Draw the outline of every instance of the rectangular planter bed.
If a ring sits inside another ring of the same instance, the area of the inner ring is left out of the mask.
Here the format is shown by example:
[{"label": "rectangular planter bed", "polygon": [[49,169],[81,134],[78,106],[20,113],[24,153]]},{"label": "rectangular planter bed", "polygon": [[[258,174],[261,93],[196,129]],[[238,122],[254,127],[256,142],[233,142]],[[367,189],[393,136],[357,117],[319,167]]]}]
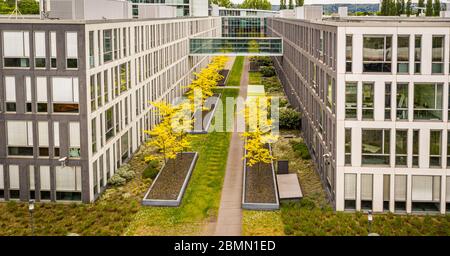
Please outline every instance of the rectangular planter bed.
[{"label": "rectangular planter bed", "polygon": [[[213,96],[207,99],[207,105],[209,105],[212,107],[208,110],[204,111],[201,112],[202,118],[194,121],[194,130],[193,130],[188,133],[193,134],[206,134],[208,131],[210,127],[215,114],[216,109],[221,97],[221,94],[214,94]],[[197,117],[199,114],[199,110],[193,114],[193,118]],[[201,126],[201,129],[195,129],[200,126]],[[205,123],[205,119],[206,121],[206,126]]]},{"label": "rectangular planter bed", "polygon": [[145,195],[142,201],[142,205],[147,206],[167,206],[176,207],[180,205],[192,173],[195,167],[198,156],[198,152],[188,152],[177,155],[176,162],[172,159],[168,160],[166,164],[163,166],[153,182],[150,188]]},{"label": "rectangular planter bed", "polygon": [[[260,166],[260,171],[257,164],[252,167],[247,166],[246,159],[244,159],[243,189],[242,202],[242,208],[252,210],[279,210],[279,198],[275,172],[273,161],[269,164],[262,163]],[[270,145],[268,150],[271,150]]]},{"label": "rectangular planter bed", "polygon": [[219,70],[219,74],[223,76],[224,78],[220,81],[218,82],[218,86],[225,86],[228,80],[228,76],[230,72],[230,70],[224,69],[220,71]]}]

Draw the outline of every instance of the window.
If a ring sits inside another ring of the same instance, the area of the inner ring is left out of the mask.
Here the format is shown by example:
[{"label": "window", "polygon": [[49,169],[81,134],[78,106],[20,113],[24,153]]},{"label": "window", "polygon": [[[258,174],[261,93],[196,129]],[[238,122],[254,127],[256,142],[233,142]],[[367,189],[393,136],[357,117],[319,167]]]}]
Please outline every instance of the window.
[{"label": "window", "polygon": [[3,41],[4,67],[8,68],[30,68],[30,47],[29,42],[30,44],[29,32],[25,31],[3,31]]},{"label": "window", "polygon": [[96,109],[96,90],[95,75],[91,75],[90,78],[90,96],[91,108],[91,112],[95,111]]},{"label": "window", "polygon": [[77,69],[78,67],[78,39],[77,32],[67,32],[66,35],[66,65],[67,69]]},{"label": "window", "polygon": [[69,135],[70,133],[69,142],[69,157],[72,158],[80,158],[81,156],[81,151],[80,153],[81,148],[80,143],[80,123],[78,122],[70,122],[69,125]]},{"label": "window", "polygon": [[365,82],[363,84],[363,92],[362,99],[363,97],[362,108],[362,115],[363,119],[373,119],[374,117],[374,84]]},{"label": "window", "polygon": [[414,66],[414,73],[416,74],[420,74],[421,72],[421,56],[422,52],[421,50],[422,38],[420,35],[416,35],[415,38],[415,45]]},{"label": "window", "polygon": [[352,144],[351,134],[351,130],[350,128],[346,128],[345,131],[345,164],[347,165],[351,165],[351,159],[352,147],[351,142]]},{"label": "window", "polygon": [[441,154],[442,150],[441,143],[441,136],[442,132],[439,130],[431,130],[430,133],[430,167],[441,167]]},{"label": "window", "polygon": [[129,147],[128,132],[126,132],[121,138],[121,152],[122,156],[121,157],[123,163],[127,158],[128,160],[129,154]]},{"label": "window", "polygon": [[95,118],[91,120],[91,128],[92,144],[92,152],[95,153],[97,152],[97,139],[96,132],[97,134],[96,129],[96,118]]},{"label": "window", "polygon": [[376,130],[362,129],[362,163],[372,165],[389,165],[390,145],[390,130]]},{"label": "window", "polygon": [[56,113],[79,113],[79,103],[78,105],[79,97],[79,91],[78,78],[74,77],[53,77],[52,83],[53,95],[53,111]]},{"label": "window", "polygon": [[46,43],[45,32],[36,32],[34,33],[35,57],[35,67],[38,68],[45,68],[46,66]]},{"label": "window", "polygon": [[3,165],[0,165],[0,199],[4,199],[5,195],[5,193],[4,188],[5,190],[4,183],[4,172]]},{"label": "window", "polygon": [[55,172],[56,188],[56,199],[64,201],[81,201],[81,167],[67,167],[56,166]]},{"label": "window", "polygon": [[392,50],[392,36],[364,36],[363,43],[363,72],[391,72]]},{"label": "window", "polygon": [[355,210],[356,208],[356,183],[357,175],[355,174],[344,174],[344,187],[345,185],[344,192],[344,209],[347,210]]},{"label": "window", "polygon": [[40,199],[43,200],[49,200],[51,199],[50,194],[50,167],[48,166],[41,166],[39,167],[40,171]]},{"label": "window", "polygon": [[45,77],[36,77],[36,91],[37,97],[36,101],[37,107],[37,112],[40,113],[46,113],[48,112],[48,108],[47,85],[47,78]]},{"label": "window", "polygon": [[89,62],[90,68],[91,68],[95,67],[95,55],[94,51],[95,47],[94,36],[94,31],[89,31]]},{"label": "window", "polygon": [[396,133],[396,158],[395,162],[396,166],[406,166],[407,164],[407,155],[408,135],[408,131],[406,130],[397,130]]},{"label": "window", "polygon": [[25,112],[27,113],[31,113],[32,111],[32,96],[31,81],[31,77],[27,76],[25,78]]},{"label": "window", "polygon": [[395,211],[406,211],[407,190],[407,176],[405,175],[395,175],[395,191],[394,195],[395,205]]},{"label": "window", "polygon": [[420,135],[419,130],[413,130],[413,142],[412,140],[413,146],[413,158],[412,163],[413,167],[418,167],[419,165],[419,148],[420,146],[419,133]]},{"label": "window", "polygon": [[397,83],[397,93],[396,100],[397,108],[396,112],[397,120],[407,120],[408,118],[408,87],[409,87],[407,83]]},{"label": "window", "polygon": [[110,61],[112,61],[113,57],[112,40],[112,30],[104,30],[103,33],[103,57],[104,63],[106,63]]},{"label": "window", "polygon": [[445,71],[443,70],[444,64],[444,36],[433,36],[432,41],[432,73],[435,74],[441,74]]},{"label": "window", "polygon": [[350,73],[352,72],[352,68],[353,48],[353,39],[352,35],[347,35],[346,38],[346,72]]},{"label": "window", "polygon": [[397,62],[398,62],[397,67],[397,72],[401,74],[404,73],[404,74],[409,73],[409,36],[398,36],[398,43]]},{"label": "window", "polygon": [[361,209],[364,210],[372,210],[373,190],[373,175],[369,174],[361,174]]},{"label": "window", "polygon": [[383,175],[383,210],[385,211],[389,211],[390,207],[389,203],[390,201],[390,183],[391,185],[390,179],[390,175]]},{"label": "window", "polygon": [[104,71],[103,80],[104,85],[103,89],[104,97],[105,104],[109,102],[109,83],[108,79],[109,75],[108,74],[108,70],[106,70]]},{"label": "window", "polygon": [[443,84],[414,84],[414,120],[442,120],[443,104]]},{"label": "window", "polygon": [[5,76],[5,93],[6,93],[5,97],[6,103],[5,101],[6,107],[7,108],[5,108],[7,112],[16,112],[16,84],[15,77],[11,76]]},{"label": "window", "polygon": [[9,168],[9,184],[10,192],[9,190],[10,195],[10,199],[19,199],[20,197],[20,181],[19,166],[17,165],[10,165]]},{"label": "window", "polygon": [[108,141],[114,136],[114,122],[113,117],[114,119],[113,107],[110,107],[107,111],[106,109],[106,113],[105,117],[106,117],[105,123],[106,127],[105,132],[106,132],[105,136],[107,142]]},{"label": "window", "polygon": [[348,82],[346,85],[346,112],[345,117],[348,119],[356,119],[357,117],[357,83],[355,82]]},{"label": "window", "polygon": [[392,87],[391,83],[385,83],[385,120],[391,120],[391,105],[392,91]]},{"label": "window", "polygon": [[55,122],[53,123],[54,141],[54,157],[56,158],[60,156],[59,151],[60,144],[59,127],[59,122]]},{"label": "window", "polygon": [[447,167],[450,167],[450,131],[447,131]]},{"label": "window", "polygon": [[39,153],[39,157],[49,157],[49,127],[48,122],[44,121],[39,121],[38,124],[38,134],[39,138],[38,139]]},{"label": "window", "polygon": [[127,81],[128,83],[127,72],[127,64],[125,63],[120,65],[120,91],[121,93],[128,90],[128,86]]},{"label": "window", "polygon": [[31,121],[7,121],[7,125],[8,155],[11,156],[33,156],[33,126]]},{"label": "window", "polygon": [[440,202],[440,190],[441,176],[412,176],[412,210],[421,212],[422,211],[439,211],[440,206],[439,202]]},{"label": "window", "polygon": [[327,107],[331,109],[332,111],[334,103],[333,98],[333,82],[332,78],[328,75],[327,76]]},{"label": "window", "polygon": [[103,105],[102,100],[103,102],[102,97],[102,79],[101,81],[102,76],[100,75],[103,73],[99,73],[98,72],[96,81],[97,85],[97,101],[98,107],[101,107]]},{"label": "window", "polygon": [[447,201],[446,207],[446,211],[449,212],[450,212],[450,176],[447,176],[446,179],[446,203]]}]

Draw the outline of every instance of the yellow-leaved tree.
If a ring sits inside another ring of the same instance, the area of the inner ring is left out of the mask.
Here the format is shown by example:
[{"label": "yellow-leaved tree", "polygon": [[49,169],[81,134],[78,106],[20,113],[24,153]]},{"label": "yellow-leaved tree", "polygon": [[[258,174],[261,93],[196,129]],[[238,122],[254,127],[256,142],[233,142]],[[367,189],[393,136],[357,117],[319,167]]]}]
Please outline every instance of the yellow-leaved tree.
[{"label": "yellow-leaved tree", "polygon": [[[220,57],[215,57],[207,67],[202,69],[199,73],[194,73],[195,78],[188,87],[189,89],[187,95],[189,100],[193,103],[192,108],[196,109],[200,108],[205,109],[205,104],[206,100],[214,94],[214,90],[217,86],[219,81],[224,78],[219,72],[224,68],[229,58],[222,56],[218,56]],[[197,102],[196,99],[201,92],[200,102]]]},{"label": "yellow-leaved tree", "polygon": [[149,130],[143,131],[151,137],[147,144],[152,147],[156,147],[162,155],[160,156],[156,156],[152,155],[145,158],[146,161],[158,160],[159,158],[163,159],[165,164],[170,159],[176,159],[178,153],[182,153],[185,149],[189,148],[190,144],[185,135],[187,131],[191,129],[190,123],[191,124],[190,116],[188,113],[188,118],[184,117],[182,119],[182,115],[187,107],[184,103],[176,106],[163,102],[152,102],[151,104],[156,108],[161,118],[161,122],[152,129],[154,130],[147,131]]},{"label": "yellow-leaved tree", "polygon": [[270,107],[269,98],[265,97],[251,97],[247,99],[244,113],[247,131],[243,133],[242,137],[246,142],[245,147],[246,153],[243,158],[246,159],[246,164],[251,167],[257,164],[259,173],[261,164],[265,163],[268,164],[275,159],[271,154],[268,145],[277,141],[278,137],[272,133],[272,120],[269,118],[268,109]]}]

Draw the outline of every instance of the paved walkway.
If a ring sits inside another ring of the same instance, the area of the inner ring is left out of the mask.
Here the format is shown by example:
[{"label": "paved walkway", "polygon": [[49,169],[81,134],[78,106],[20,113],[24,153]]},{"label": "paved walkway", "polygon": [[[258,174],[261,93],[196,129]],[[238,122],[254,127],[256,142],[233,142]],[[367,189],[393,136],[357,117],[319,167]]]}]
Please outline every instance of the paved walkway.
[{"label": "paved walkway", "polygon": [[[236,132],[236,123],[235,126],[235,130],[232,134],[228,156],[227,163],[226,172],[222,191],[221,200],[216,227],[215,230],[214,235],[221,236],[240,236],[242,232],[242,213],[241,204],[242,199],[243,165],[243,159],[242,161],[244,144],[241,139],[240,134]],[[249,63],[248,58],[245,59],[243,73],[241,78],[240,97],[246,97],[248,81],[249,81],[248,73],[249,69]]]}]

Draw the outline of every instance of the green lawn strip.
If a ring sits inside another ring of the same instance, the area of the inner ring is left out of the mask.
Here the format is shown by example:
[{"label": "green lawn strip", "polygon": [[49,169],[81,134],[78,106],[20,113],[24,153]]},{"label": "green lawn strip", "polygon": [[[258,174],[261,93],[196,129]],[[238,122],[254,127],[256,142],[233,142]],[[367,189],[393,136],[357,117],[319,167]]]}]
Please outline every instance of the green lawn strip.
[{"label": "green lawn strip", "polygon": [[252,85],[261,85],[262,83],[262,76],[260,72],[252,71],[254,72],[249,72],[249,84]]},{"label": "green lawn strip", "polygon": [[243,210],[243,218],[242,235],[247,236],[280,236],[284,235],[284,224],[283,224],[280,211],[255,211]]},{"label": "green lawn strip", "polygon": [[240,56],[236,57],[227,81],[226,86],[240,86],[240,83],[243,69],[244,63],[244,58],[243,56]]}]

